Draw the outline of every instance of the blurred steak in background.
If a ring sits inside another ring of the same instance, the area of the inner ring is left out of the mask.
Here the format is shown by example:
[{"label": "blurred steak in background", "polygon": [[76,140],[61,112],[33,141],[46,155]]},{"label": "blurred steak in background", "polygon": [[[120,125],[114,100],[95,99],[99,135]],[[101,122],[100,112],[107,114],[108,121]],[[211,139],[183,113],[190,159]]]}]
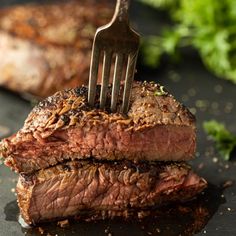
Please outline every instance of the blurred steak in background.
[{"label": "blurred steak in background", "polygon": [[87,84],[90,60],[90,54],[94,33],[97,28],[109,21],[113,12],[113,8],[108,0],[99,1],[95,0],[70,0],[72,1],[39,5],[37,4],[29,4],[5,8],[0,10],[0,48],[1,52],[0,61],[0,85],[18,93],[29,94],[38,97],[46,97],[63,88],[74,87],[78,85]]}]

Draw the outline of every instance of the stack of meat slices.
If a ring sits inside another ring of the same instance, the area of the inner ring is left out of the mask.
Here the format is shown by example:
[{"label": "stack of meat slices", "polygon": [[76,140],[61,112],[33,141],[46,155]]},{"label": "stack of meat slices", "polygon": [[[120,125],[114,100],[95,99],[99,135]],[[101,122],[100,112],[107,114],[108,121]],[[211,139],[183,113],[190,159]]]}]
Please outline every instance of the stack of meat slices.
[{"label": "stack of meat slices", "polygon": [[[206,186],[206,181],[194,173],[185,161],[194,158],[196,139],[195,120],[192,114],[171,95],[155,83],[135,82],[132,91],[130,109],[126,116],[120,114],[89,107],[87,103],[87,87],[82,87],[58,92],[54,95],[41,102],[35,107],[26,120],[23,128],[11,137],[2,141],[0,145],[1,155],[4,159],[5,164],[20,174],[17,188],[18,202],[22,216],[28,224],[35,224],[43,221],[71,217],[91,219],[120,217],[128,217],[130,212],[135,212],[140,216],[139,212],[173,202],[190,200],[203,190]],[[109,108],[109,98],[106,104]]]}]

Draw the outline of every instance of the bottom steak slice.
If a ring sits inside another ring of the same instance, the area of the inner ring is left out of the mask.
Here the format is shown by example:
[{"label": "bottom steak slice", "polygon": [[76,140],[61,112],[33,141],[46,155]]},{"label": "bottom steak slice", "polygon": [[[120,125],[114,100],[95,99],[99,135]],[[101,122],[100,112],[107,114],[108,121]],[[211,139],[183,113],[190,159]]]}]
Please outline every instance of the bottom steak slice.
[{"label": "bottom steak slice", "polygon": [[17,187],[18,202],[22,216],[27,224],[34,224],[49,220],[53,220],[75,216],[79,218],[87,215],[92,218],[91,212],[103,219],[119,216],[125,217],[127,210],[132,210],[139,211],[176,201],[186,201],[191,199],[206,187],[206,181],[195,174],[187,164],[183,163],[161,163],[145,164],[147,163],[134,164],[130,162],[108,162],[78,161],[74,161],[59,165],[28,175],[20,175]]}]

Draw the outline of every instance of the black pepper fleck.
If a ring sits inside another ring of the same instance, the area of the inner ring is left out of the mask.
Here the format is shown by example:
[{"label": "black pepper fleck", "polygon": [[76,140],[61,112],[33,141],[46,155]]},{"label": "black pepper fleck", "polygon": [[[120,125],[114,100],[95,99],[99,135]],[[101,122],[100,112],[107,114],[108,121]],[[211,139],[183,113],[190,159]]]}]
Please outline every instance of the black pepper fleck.
[{"label": "black pepper fleck", "polygon": [[66,125],[69,123],[70,119],[69,117],[65,115],[61,115],[60,118],[65,124]]},{"label": "black pepper fleck", "polygon": [[75,88],[75,92],[77,96],[81,96],[87,94],[88,89],[85,87],[77,87],[79,88]]},{"label": "black pepper fleck", "polygon": [[66,171],[71,171],[71,167],[68,165],[62,165],[63,170]]}]

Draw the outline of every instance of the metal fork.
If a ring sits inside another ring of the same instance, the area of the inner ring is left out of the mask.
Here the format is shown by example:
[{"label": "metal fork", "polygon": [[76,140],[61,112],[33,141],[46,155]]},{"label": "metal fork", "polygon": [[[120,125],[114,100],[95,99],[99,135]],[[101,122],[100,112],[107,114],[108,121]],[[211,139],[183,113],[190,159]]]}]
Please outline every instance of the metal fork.
[{"label": "metal fork", "polygon": [[[120,90],[120,81],[122,80],[124,68],[126,69],[125,76],[125,80],[121,110],[122,113],[127,113],[129,108],[129,103],[133,80],[136,67],[136,63],[139,49],[140,37],[130,26],[128,12],[130,1],[128,0],[117,0],[117,3],[114,15],[110,23],[97,29],[94,39],[91,60],[89,82],[88,101],[91,106],[94,106],[99,65],[100,56],[103,52],[103,57],[102,80],[100,96],[100,108],[104,109],[106,104],[107,94],[111,69],[112,63],[112,58],[115,57],[115,62],[113,80],[111,100],[111,111],[115,112],[117,108],[117,103]],[[125,62],[127,62],[127,67],[125,68]]]}]

